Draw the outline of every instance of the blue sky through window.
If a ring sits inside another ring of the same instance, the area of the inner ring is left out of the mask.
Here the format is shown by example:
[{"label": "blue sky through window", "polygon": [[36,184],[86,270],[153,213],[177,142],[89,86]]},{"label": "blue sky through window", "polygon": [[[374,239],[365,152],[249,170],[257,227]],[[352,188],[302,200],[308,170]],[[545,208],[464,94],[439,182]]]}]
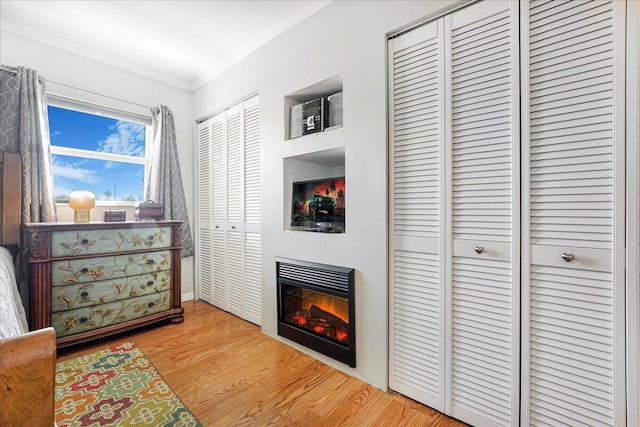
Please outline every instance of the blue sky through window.
[{"label": "blue sky through window", "polygon": [[[131,156],[143,159],[145,154],[145,125],[57,107],[49,105],[48,109],[50,134],[52,151],[57,147],[65,147],[121,155]],[[55,196],[58,201],[66,201],[70,192],[76,190],[86,190],[94,192],[98,201],[139,201],[143,200],[144,182],[144,165],[119,161],[81,157],[59,154],[52,154]]]}]

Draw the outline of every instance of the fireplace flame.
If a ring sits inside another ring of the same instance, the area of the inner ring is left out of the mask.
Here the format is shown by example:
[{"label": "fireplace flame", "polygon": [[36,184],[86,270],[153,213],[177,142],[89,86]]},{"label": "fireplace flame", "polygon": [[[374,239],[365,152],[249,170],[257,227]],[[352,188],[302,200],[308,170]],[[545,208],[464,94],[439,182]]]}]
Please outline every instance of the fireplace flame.
[{"label": "fireplace flame", "polygon": [[324,293],[315,290],[307,289],[302,289],[298,292],[293,292],[285,294],[290,298],[287,305],[288,312],[283,319],[317,334],[342,343],[349,344],[349,308],[347,298]]},{"label": "fireplace flame", "polygon": [[348,324],[349,318],[348,304],[347,299],[331,295],[314,292],[313,293],[305,294],[305,298],[302,299],[302,305],[300,308],[303,310],[309,310],[313,304],[314,305],[319,308],[338,317]]}]

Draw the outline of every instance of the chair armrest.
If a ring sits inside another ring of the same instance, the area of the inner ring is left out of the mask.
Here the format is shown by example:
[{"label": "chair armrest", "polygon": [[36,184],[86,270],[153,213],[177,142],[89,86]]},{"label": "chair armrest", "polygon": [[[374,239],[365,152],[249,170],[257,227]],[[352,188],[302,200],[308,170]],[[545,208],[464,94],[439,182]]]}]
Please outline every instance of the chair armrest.
[{"label": "chair armrest", "polygon": [[56,338],[54,329],[49,327],[17,336],[0,340],[0,403],[0,425],[23,426],[54,426],[55,377],[56,355]]}]

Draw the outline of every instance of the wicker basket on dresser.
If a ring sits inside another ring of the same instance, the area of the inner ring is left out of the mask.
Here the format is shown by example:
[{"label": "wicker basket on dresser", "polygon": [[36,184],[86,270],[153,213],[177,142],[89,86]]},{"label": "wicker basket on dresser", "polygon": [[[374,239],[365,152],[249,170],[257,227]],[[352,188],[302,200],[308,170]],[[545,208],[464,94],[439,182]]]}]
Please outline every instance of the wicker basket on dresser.
[{"label": "wicker basket on dresser", "polygon": [[181,221],[131,221],[127,222],[54,223],[31,223],[23,226],[29,240],[30,288],[30,326],[32,330],[52,326],[56,331],[58,348],[80,343],[169,319],[176,324],[184,320],[181,304]]}]

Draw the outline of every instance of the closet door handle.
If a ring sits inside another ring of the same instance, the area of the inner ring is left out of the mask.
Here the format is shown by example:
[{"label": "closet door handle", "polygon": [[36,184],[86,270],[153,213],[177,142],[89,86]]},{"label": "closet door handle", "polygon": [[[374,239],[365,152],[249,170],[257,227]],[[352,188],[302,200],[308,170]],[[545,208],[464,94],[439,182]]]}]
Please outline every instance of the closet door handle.
[{"label": "closet door handle", "polygon": [[575,255],[574,254],[566,253],[562,253],[561,256],[564,261],[568,263],[574,260],[575,259]]},{"label": "closet door handle", "polygon": [[486,250],[483,247],[479,246],[475,246],[474,249],[477,254],[481,254]]},{"label": "closet door handle", "polygon": [[231,228],[232,230],[236,230],[236,226],[232,226]]}]

